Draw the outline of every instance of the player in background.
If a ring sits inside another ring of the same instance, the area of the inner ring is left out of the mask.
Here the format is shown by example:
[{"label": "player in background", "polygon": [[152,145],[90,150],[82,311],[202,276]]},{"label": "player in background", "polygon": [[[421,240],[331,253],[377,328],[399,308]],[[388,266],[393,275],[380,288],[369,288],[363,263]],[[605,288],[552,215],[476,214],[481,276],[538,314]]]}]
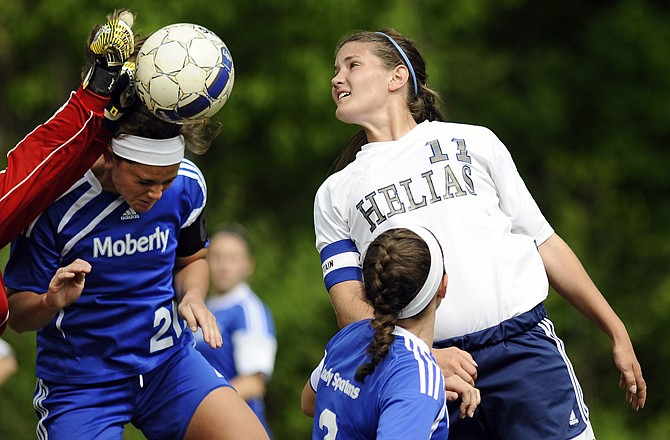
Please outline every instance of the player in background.
[{"label": "player in background", "polygon": [[12,376],[17,372],[18,368],[18,363],[13,350],[11,346],[4,340],[0,339],[0,387]]},{"label": "player in background", "polygon": [[[113,111],[121,106],[120,99],[129,81],[119,80],[123,63],[128,59],[134,48],[134,37],[131,27],[133,23],[132,14],[125,9],[111,14],[89,47],[94,63],[88,70],[89,74],[77,90],[70,95],[69,99],[51,118],[23,138],[7,155],[7,167],[0,172],[0,248],[4,247],[48,206],[87,171],[103,152],[104,143],[92,143],[93,137],[98,136],[109,139],[112,134],[100,129],[106,107]],[[2,276],[0,272],[0,336],[5,329],[8,318],[7,302]],[[121,14],[126,21],[118,19]]]},{"label": "player in background", "polygon": [[[452,409],[450,439],[493,438],[593,439],[589,416],[578,381],[543,306],[550,282],[556,291],[607,335],[612,344],[615,365],[621,371],[620,384],[634,411],[645,405],[646,387],[627,329],[587,274],[577,257],[546,221],[518,173],[507,149],[491,131],[483,127],[445,122],[436,104],[438,95],[427,86],[426,65],[414,42],[391,29],[381,32],[357,32],[343,38],[337,49],[332,89],[338,120],[361,127],[335,164],[335,171],[317,191],[314,210],[317,248],[321,256],[327,289],[341,325],[372,315],[365,301],[358,258],[379,233],[400,223],[417,223],[430,229],[449,252],[445,257],[451,289],[437,313],[434,350],[447,380],[455,374],[465,380],[475,380],[483,398],[474,418],[459,419]],[[441,347],[457,347],[472,354],[474,365],[459,351],[447,353]],[[461,359],[461,369],[445,364],[445,359]]]},{"label": "player in background", "polygon": [[265,439],[269,438],[254,413],[223,376],[216,371],[194,347],[192,331],[200,330],[211,347],[220,347],[222,342],[215,319],[204,303],[210,282],[206,257],[207,235],[204,230],[203,213],[207,196],[205,179],[195,164],[184,158],[185,147],[201,150],[213,140],[200,137],[207,124],[170,124],[157,118],[137,99],[113,128],[114,134],[102,157],[90,170],[13,241],[6,276],[11,313],[9,325],[17,331],[37,331],[36,389],[33,402],[38,417],[37,438],[62,439],[121,439],[125,423],[132,423],[149,439]]},{"label": "player in background", "polygon": [[255,264],[248,235],[245,229],[238,225],[224,225],[215,229],[211,235],[207,258],[212,281],[211,292],[206,304],[215,317],[223,340],[222,347],[214,349],[204,341],[200,332],[196,333],[196,348],[217,370],[226,377],[239,394],[249,405],[271,435],[265,412],[264,398],[266,393],[266,386],[273,372],[277,347],[276,334],[273,318],[270,310],[252,290],[247,279],[254,272]]},{"label": "player in background", "polygon": [[[303,388],[301,406],[304,413],[314,418],[312,439],[346,438],[351,439],[391,439],[410,438],[435,439],[447,439],[449,426],[443,377],[430,348],[432,344],[436,309],[445,295],[447,284],[442,251],[437,239],[424,227],[407,225],[389,230],[378,236],[368,248],[363,263],[363,276],[367,301],[373,309],[374,317],[349,324],[328,342],[324,357]],[[474,388],[473,405],[462,405],[462,412],[474,412],[478,397]]]}]

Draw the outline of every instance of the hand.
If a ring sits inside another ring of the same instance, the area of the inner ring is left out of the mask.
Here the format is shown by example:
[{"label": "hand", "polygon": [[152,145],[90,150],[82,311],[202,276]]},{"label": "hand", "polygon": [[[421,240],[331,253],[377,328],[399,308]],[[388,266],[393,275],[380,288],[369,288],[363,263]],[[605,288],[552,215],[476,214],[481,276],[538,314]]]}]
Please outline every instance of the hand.
[{"label": "hand", "polygon": [[83,82],[84,87],[103,97],[110,96],[114,90],[122,67],[134,51],[134,35],[131,28],[134,21],[133,14],[125,10],[117,14],[106,23],[97,29],[90,39],[89,49],[93,59],[93,64],[90,68]]},{"label": "hand", "polygon": [[463,419],[466,417],[472,418],[478,405],[481,403],[481,398],[480,391],[465,381],[460,377],[456,375],[445,377],[445,389],[448,401],[454,401],[460,397],[462,401],[460,407],[460,418]]},{"label": "hand", "polygon": [[202,330],[204,341],[208,343],[211,348],[218,348],[222,346],[222,337],[215,317],[202,300],[202,296],[196,294],[191,296],[195,299],[189,299],[188,292],[179,303],[178,310],[180,316],[185,319],[187,324],[191,331],[196,332],[199,326]]},{"label": "hand", "polygon": [[91,265],[87,262],[81,259],[77,259],[70,264],[64,267],[59,268],[51,281],[47,292],[43,297],[43,303],[46,308],[52,311],[58,311],[68,306],[74,302],[80,297],[85,285],[85,275],[91,271]]},{"label": "hand", "polygon": [[131,28],[134,22],[134,16],[128,11],[122,11],[117,18],[111,19],[99,28],[94,36],[92,41],[89,46],[96,58],[104,59],[106,67],[119,69],[134,51],[134,35]]},{"label": "hand", "polygon": [[110,100],[104,111],[104,124],[109,131],[113,132],[125,112],[134,104],[136,96],[135,63],[131,61],[127,61],[123,65],[111,92]]},{"label": "hand", "polygon": [[445,378],[456,375],[464,381],[474,387],[477,376],[477,364],[469,353],[456,347],[448,347],[450,348],[439,349],[433,348],[432,351],[440,367]]},{"label": "hand", "polygon": [[626,393],[626,400],[631,406],[636,411],[644,407],[647,395],[647,388],[646,383],[642,375],[641,367],[637,359],[633,349],[632,344],[628,338],[627,342],[616,344],[613,348],[614,362],[621,373],[619,385]]}]

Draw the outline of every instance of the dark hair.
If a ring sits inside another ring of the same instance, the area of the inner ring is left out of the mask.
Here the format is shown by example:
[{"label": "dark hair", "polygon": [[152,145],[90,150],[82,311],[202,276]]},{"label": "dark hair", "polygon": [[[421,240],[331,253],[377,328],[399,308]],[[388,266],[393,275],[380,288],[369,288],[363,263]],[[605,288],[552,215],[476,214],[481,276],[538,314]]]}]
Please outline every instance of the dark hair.
[{"label": "dark hair", "polygon": [[253,251],[252,244],[249,236],[245,228],[241,225],[233,223],[229,224],[227,223],[225,224],[220,224],[215,227],[210,235],[211,240],[218,235],[231,235],[235,237],[240,239],[245,245],[250,255],[252,255]]},{"label": "dark hair", "polygon": [[[169,139],[181,134],[184,138],[187,150],[196,154],[204,154],[209,148],[216,137],[221,133],[221,122],[206,119],[183,124],[176,124],[164,121],[152,114],[137,96],[133,105],[123,111],[124,115],[114,129],[113,136],[132,135],[155,139]],[[102,25],[96,25],[88,36],[86,46],[86,59],[82,71],[82,80],[95,61],[95,56],[90,49],[90,45],[97,31]],[[134,50],[128,61],[134,62],[140,49],[148,37],[135,35],[135,43]],[[107,20],[118,19],[120,14],[125,11],[130,12],[126,9],[116,10],[107,16]]]},{"label": "dark hair", "polygon": [[[407,104],[414,120],[418,123],[428,120],[444,121],[444,116],[438,107],[439,97],[438,93],[427,86],[427,77],[425,61],[415,43],[394,29],[388,28],[380,31],[395,41],[405,53],[416,75],[418,92],[416,95],[412,87],[408,87]],[[336,47],[336,54],[346,43],[353,42],[373,43],[371,52],[382,60],[383,65],[389,69],[405,64],[403,57],[393,43],[384,35],[377,32],[367,31],[357,31],[342,38]],[[368,142],[365,132],[362,128],[350,139],[331,167],[330,173],[337,172],[353,161],[360,148]]]},{"label": "dark hair", "polygon": [[393,332],[400,311],[408,305],[418,293],[427,279],[431,261],[428,245],[416,233],[404,228],[396,228],[383,232],[371,243],[365,255],[362,268],[366,299],[373,306],[374,314],[371,324],[375,332],[374,337],[366,351],[370,357],[370,361],[360,366],[355,375],[356,380],[363,383],[366,376],[374,372],[377,366],[387,355],[394,340]]}]

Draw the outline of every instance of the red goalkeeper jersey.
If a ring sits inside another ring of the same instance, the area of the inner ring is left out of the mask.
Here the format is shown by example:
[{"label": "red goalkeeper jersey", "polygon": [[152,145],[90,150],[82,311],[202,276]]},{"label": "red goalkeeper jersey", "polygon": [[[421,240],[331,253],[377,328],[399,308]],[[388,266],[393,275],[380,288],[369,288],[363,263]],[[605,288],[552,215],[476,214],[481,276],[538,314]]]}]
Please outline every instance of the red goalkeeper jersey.
[{"label": "red goalkeeper jersey", "polygon": [[[103,118],[103,113],[108,100],[82,88],[72,93],[68,101],[47,121],[39,126],[18,143],[7,155],[8,164],[5,170],[0,171],[0,248],[5,246],[45,209],[81,177],[104,151],[110,134],[104,130],[100,130],[100,138],[94,142]],[[4,331],[8,318],[8,303],[0,272],[0,336]]]}]

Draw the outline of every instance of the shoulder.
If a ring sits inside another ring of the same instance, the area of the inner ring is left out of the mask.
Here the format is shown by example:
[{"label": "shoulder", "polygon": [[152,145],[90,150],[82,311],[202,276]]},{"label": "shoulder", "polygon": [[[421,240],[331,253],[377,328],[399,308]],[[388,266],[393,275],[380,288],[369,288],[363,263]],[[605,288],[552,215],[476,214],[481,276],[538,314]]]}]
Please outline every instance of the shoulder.
[{"label": "shoulder", "polygon": [[271,312],[269,308],[250,288],[245,282],[224,295],[212,298],[208,300],[207,304],[217,318],[232,322],[237,322],[234,326],[265,332],[274,333],[274,324]]},{"label": "shoulder", "polygon": [[435,121],[428,121],[419,126],[426,134],[432,133],[436,134],[447,133],[454,135],[460,134],[463,136],[479,136],[485,138],[491,137],[498,138],[493,131],[487,127],[480,125],[464,123]]},{"label": "shoulder", "polygon": [[185,182],[194,182],[204,187],[206,187],[205,179],[203,174],[199,168],[195,163],[188,159],[184,158],[181,163],[178,172],[178,178]]},{"label": "shoulder", "polygon": [[389,358],[388,385],[396,392],[402,390],[406,392],[422,394],[437,398],[444,387],[441,371],[428,347],[414,337],[403,335],[397,335]]},{"label": "shoulder", "polygon": [[366,343],[372,338],[374,332],[370,324],[370,319],[364,319],[366,320],[357,321],[349,324],[340,330],[336,335],[332,337],[328,344],[328,348],[336,344],[343,344],[350,349],[361,343],[361,342]]},{"label": "shoulder", "polygon": [[205,179],[201,171],[196,164],[188,159],[184,158],[181,164],[176,177],[169,190],[164,194],[173,200],[179,200],[180,205],[190,210],[195,212],[194,216],[197,216],[204,207],[207,200],[207,187]]}]

